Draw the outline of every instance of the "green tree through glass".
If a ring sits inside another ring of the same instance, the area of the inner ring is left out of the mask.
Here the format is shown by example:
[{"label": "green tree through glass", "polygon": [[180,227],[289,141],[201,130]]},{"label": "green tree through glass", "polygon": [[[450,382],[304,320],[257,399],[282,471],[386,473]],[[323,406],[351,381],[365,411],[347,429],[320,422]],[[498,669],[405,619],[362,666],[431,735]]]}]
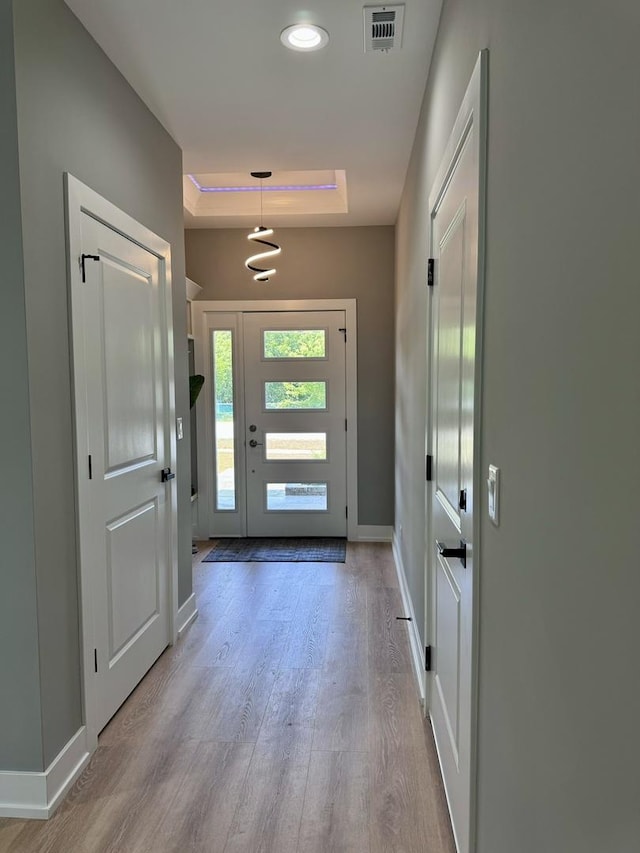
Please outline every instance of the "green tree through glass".
[{"label": "green tree through glass", "polygon": [[326,354],[325,347],[325,330],[310,330],[265,330],[264,335],[264,358],[275,358],[279,359],[294,358],[324,358]]},{"label": "green tree through glass", "polygon": [[[264,330],[264,357],[268,359],[296,359],[315,358],[322,359],[326,357],[325,329],[305,329],[303,330]],[[326,409],[326,388],[324,382],[286,382],[267,382],[265,395],[267,409]]]},{"label": "green tree through glass", "polygon": [[214,335],[214,375],[216,404],[233,405],[232,342],[232,335],[230,331],[216,331]]}]

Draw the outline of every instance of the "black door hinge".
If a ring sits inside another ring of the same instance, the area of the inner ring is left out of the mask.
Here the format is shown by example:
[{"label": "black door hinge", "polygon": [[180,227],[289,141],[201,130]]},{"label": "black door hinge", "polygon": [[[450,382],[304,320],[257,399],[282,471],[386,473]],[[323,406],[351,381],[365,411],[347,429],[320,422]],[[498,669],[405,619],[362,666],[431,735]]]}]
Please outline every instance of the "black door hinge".
[{"label": "black door hinge", "polygon": [[434,286],[434,281],[435,259],[433,258],[428,258],[427,280],[427,284],[430,288]]},{"label": "black door hinge", "polygon": [[88,259],[98,261],[101,259],[98,255],[86,254],[81,254],[81,272],[82,282],[85,283],[86,281],[86,274],[85,261]]},{"label": "black door hinge", "polygon": [[88,468],[89,478],[91,481],[92,477],[92,457],[90,454],[88,457]]},{"label": "black door hinge", "polygon": [[433,456],[427,453],[426,458],[426,481],[431,482],[432,480]]},{"label": "black door hinge", "polygon": [[431,656],[432,646],[425,646],[425,671],[430,672],[432,668],[432,654]]},{"label": "black door hinge", "polygon": [[345,516],[348,520],[348,506],[346,506],[345,509]]},{"label": "black door hinge", "polygon": [[348,429],[348,421],[345,417],[345,431],[349,430]]},{"label": "black door hinge", "polygon": [[94,649],[94,670],[97,674],[98,670],[97,649]]},{"label": "black door hinge", "polygon": [[460,490],[459,503],[459,508],[462,512],[467,510],[467,490],[465,489]]}]

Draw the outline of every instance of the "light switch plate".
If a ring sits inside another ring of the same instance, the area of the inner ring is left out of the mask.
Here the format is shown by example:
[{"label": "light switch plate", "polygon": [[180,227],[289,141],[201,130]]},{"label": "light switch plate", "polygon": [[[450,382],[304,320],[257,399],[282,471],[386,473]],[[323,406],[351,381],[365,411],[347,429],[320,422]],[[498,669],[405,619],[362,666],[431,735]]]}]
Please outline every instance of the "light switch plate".
[{"label": "light switch plate", "polygon": [[183,421],[183,417],[178,417],[176,420],[176,424],[177,440],[180,440],[184,438]]},{"label": "light switch plate", "polygon": [[488,498],[488,511],[489,517],[495,526],[499,526],[499,508],[500,486],[500,469],[493,465],[489,465],[489,475],[487,480]]}]

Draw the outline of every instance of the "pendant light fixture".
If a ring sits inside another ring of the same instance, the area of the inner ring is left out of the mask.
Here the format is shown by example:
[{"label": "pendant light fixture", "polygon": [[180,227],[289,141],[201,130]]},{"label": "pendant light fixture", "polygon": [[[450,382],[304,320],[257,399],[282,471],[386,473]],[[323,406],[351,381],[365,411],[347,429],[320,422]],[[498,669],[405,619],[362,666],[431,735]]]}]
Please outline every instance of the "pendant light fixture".
[{"label": "pendant light fixture", "polygon": [[281,254],[281,249],[279,245],[264,238],[273,236],[273,230],[263,226],[263,179],[271,177],[272,171],[264,171],[262,172],[250,172],[252,177],[260,179],[260,225],[253,230],[253,232],[249,233],[247,239],[255,243],[261,244],[270,248],[249,257],[245,262],[245,267],[255,273],[253,277],[255,281],[265,282],[269,281],[269,277],[275,275],[276,268],[266,269],[255,265],[256,262]]}]

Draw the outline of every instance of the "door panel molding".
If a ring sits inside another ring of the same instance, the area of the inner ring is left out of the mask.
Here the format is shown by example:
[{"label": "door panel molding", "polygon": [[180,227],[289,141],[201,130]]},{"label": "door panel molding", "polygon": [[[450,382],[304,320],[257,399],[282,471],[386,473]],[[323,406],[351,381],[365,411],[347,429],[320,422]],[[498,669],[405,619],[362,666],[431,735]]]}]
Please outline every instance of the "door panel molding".
[{"label": "door panel molding", "polygon": [[[242,357],[241,325],[235,318],[244,313],[267,312],[299,312],[344,310],[346,318],[347,337],[345,354],[346,365],[347,471],[347,536],[350,541],[356,541],[358,537],[357,426],[357,303],[355,299],[319,299],[315,300],[197,300],[191,303],[193,332],[196,340],[196,371],[206,377],[204,389],[204,404],[197,408],[198,430],[198,482],[203,484],[203,493],[199,494],[198,505],[197,535],[205,539],[215,535],[245,535],[246,521],[243,507],[238,508],[237,525],[233,531],[213,530],[211,524],[214,505],[213,461],[212,384],[209,333],[212,328],[225,328],[223,318],[236,325],[236,363],[239,370],[243,370]],[[236,486],[244,481],[243,453],[237,452]],[[238,421],[245,419],[241,395],[237,393]],[[236,441],[244,438],[244,424],[242,430],[236,428]]]},{"label": "door panel molding", "polygon": [[[175,471],[177,454],[175,424],[175,398],[172,309],[171,248],[169,244],[70,174],[65,173],[65,196],[67,220],[67,249],[72,371],[74,406],[74,440],[76,464],[76,521],[78,548],[81,624],[83,707],[88,751],[93,752],[97,745],[99,710],[96,682],[94,678],[94,651],[96,647],[96,628],[93,612],[95,585],[90,568],[94,544],[86,533],[91,503],[89,491],[88,454],[89,415],[87,386],[90,379],[88,368],[88,343],[85,338],[82,268],[79,260],[83,250],[82,220],[87,216],[158,258],[162,277],[163,293],[160,306],[162,335],[160,342],[163,371],[167,377],[166,400],[161,415],[166,441],[166,463]],[[168,544],[168,624],[170,641],[175,641],[178,627],[177,520],[177,488],[168,486],[165,495],[169,519]]]}]

